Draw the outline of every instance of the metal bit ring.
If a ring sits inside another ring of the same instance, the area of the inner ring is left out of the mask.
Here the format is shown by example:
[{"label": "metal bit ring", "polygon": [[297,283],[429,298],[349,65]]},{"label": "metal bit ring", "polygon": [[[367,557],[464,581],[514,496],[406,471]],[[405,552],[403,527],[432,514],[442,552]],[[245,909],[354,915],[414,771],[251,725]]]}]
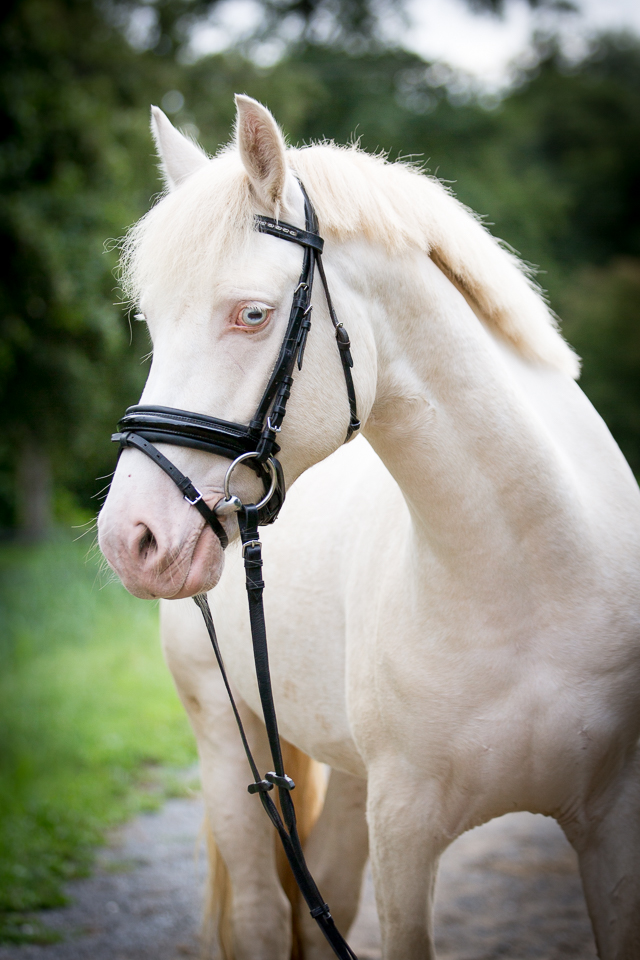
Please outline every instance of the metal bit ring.
[{"label": "metal bit ring", "polygon": [[[247,460],[258,456],[257,451],[251,451],[243,454],[237,457],[230,465],[225,475],[223,488],[224,490],[224,500],[216,505],[215,512],[218,515],[223,516],[239,512],[243,505],[239,498],[230,493],[230,481],[232,473],[236,466]],[[271,481],[269,489],[265,496],[256,504],[256,508],[260,509],[267,504],[275,492],[277,485],[277,473],[275,465],[271,457],[265,462],[269,469]]]}]

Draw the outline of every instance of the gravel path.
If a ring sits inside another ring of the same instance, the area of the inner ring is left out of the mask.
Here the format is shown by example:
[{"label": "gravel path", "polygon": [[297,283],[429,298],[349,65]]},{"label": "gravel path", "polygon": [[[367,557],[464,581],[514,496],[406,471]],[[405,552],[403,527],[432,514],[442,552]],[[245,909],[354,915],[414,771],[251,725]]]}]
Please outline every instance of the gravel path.
[{"label": "gravel path", "polygon": [[[510,815],[466,834],[448,850],[442,860],[436,908],[436,925],[439,960],[595,960],[596,955],[579,881],[575,856],[554,821],[523,813]],[[49,946],[0,947],[0,960],[179,960],[199,956],[197,934],[205,866],[203,853],[196,859],[202,811],[199,799],[170,800],[159,813],[140,816],[113,835],[110,845],[98,855],[98,868],[90,879],[72,882],[68,891],[73,903],[69,907],[41,914],[42,922],[64,934],[63,942]],[[379,934],[371,881],[368,876],[360,911],[349,939],[361,960],[380,960]]]}]

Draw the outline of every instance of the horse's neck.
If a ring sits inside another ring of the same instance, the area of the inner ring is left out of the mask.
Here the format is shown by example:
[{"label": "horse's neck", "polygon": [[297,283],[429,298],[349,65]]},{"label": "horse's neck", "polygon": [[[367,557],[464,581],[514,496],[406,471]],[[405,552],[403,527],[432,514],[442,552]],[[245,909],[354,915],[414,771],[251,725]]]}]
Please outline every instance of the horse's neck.
[{"label": "horse's neck", "polygon": [[376,302],[385,306],[373,322],[378,352],[378,392],[365,434],[399,484],[414,518],[414,538],[428,546],[429,554],[464,578],[465,569],[474,583],[483,578],[479,565],[491,558],[489,577],[518,575],[513,560],[521,561],[524,548],[543,567],[557,547],[558,528],[570,541],[576,497],[562,461],[535,411],[510,374],[500,349],[455,288],[429,259],[417,255],[413,262],[391,268],[382,287],[377,280]]}]

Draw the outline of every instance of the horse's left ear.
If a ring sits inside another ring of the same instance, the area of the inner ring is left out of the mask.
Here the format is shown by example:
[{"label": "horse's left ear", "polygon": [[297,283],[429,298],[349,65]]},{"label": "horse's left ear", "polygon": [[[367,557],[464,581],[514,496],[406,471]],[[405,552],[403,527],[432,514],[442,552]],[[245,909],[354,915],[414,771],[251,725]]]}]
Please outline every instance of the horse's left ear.
[{"label": "horse's left ear", "polygon": [[242,161],[257,196],[270,212],[278,211],[283,201],[287,177],[286,148],[282,134],[275,120],[269,110],[253,99],[244,95],[236,95],[235,99],[237,110],[236,139]]}]

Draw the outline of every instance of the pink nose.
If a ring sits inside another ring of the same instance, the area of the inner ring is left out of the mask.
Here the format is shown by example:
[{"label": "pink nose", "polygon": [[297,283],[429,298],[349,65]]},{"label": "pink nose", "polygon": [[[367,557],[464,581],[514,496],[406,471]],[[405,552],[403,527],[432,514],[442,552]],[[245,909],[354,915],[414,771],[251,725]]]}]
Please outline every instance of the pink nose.
[{"label": "pink nose", "polygon": [[204,524],[197,513],[193,516],[190,512],[184,518],[188,522],[164,529],[161,517],[152,527],[150,520],[107,522],[108,517],[100,517],[99,541],[102,552],[127,589],[136,596],[146,599],[161,597],[167,598],[189,596],[211,588],[217,583],[222,569],[223,553],[219,540],[208,525]]},{"label": "pink nose", "polygon": [[[117,466],[110,490],[98,519],[99,545],[109,564],[130,592],[141,598],[190,596],[215,585],[222,571],[223,553],[219,539],[197,510],[183,499],[173,481],[137,451],[124,451]],[[213,494],[211,508],[217,501],[220,494]]]}]

